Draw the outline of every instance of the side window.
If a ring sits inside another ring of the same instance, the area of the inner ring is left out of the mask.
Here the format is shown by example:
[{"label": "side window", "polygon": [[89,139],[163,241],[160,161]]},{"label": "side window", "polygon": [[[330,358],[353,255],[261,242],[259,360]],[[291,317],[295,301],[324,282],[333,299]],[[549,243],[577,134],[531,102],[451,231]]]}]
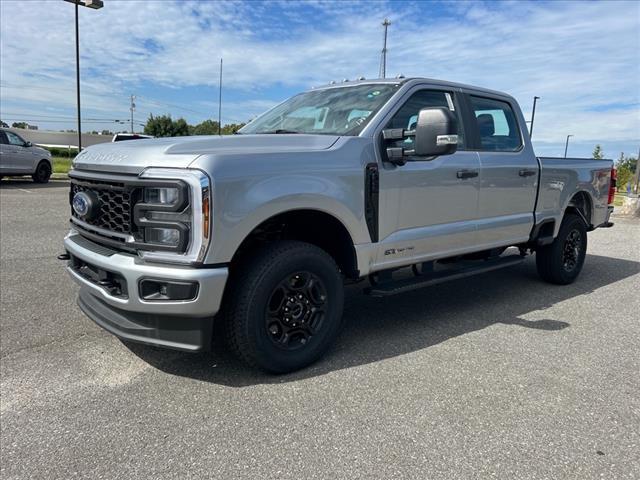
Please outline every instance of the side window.
[{"label": "side window", "polygon": [[9,131],[6,131],[5,134],[7,135],[9,144],[17,146],[24,146],[25,142],[17,135]]},{"label": "side window", "polygon": [[475,116],[479,133],[481,145],[481,150],[490,151],[518,151],[522,145],[520,133],[514,112],[511,107],[507,102],[475,96],[470,96],[471,105]]},{"label": "side window", "polygon": [[[412,95],[396,113],[384,128],[402,128],[408,130],[412,130],[415,128],[419,111],[423,108],[430,107],[443,107],[448,108],[456,115],[458,122],[458,148],[464,148],[464,135],[462,122],[460,118],[459,111],[454,102],[453,93],[433,90],[420,90]],[[400,140],[393,143],[393,146],[398,147],[410,148],[414,140],[410,139]]]},{"label": "side window", "polygon": [[8,141],[5,132],[1,131],[0,132],[0,144],[8,144]]}]

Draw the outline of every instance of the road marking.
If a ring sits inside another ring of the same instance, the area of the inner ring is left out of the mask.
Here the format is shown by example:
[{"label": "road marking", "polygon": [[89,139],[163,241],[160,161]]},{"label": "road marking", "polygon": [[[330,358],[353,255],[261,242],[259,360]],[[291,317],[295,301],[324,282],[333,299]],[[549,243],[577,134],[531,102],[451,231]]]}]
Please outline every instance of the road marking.
[{"label": "road marking", "polygon": [[34,192],[24,189],[18,188],[18,190],[19,190],[26,193],[32,193]]}]

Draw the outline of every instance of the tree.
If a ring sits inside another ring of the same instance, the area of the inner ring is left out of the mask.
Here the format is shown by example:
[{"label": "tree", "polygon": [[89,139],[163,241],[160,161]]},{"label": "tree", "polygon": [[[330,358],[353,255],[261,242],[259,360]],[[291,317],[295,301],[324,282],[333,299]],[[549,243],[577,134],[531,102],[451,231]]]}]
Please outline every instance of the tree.
[{"label": "tree", "polygon": [[627,184],[633,181],[634,176],[637,166],[637,158],[631,157],[625,157],[623,152],[621,153],[619,158],[616,163],[617,177],[617,187],[618,191],[626,191]]},{"label": "tree", "polygon": [[592,157],[595,159],[603,159],[604,157],[604,153],[600,145],[598,144],[597,144],[593,152]]},{"label": "tree", "polygon": [[173,136],[188,136],[190,133],[190,128],[186,121],[182,118],[180,118],[174,122],[173,123]]},{"label": "tree", "polygon": [[237,124],[233,123],[234,124],[227,124],[222,127],[222,134],[225,135],[235,134],[239,129],[246,125],[245,123],[241,123]]},{"label": "tree", "polygon": [[156,137],[184,136],[189,135],[189,126],[183,118],[173,121],[170,115],[163,115],[154,117],[151,113],[146,123],[144,129],[144,133]]},{"label": "tree", "polygon": [[103,135],[110,136],[115,135],[110,130],[104,129],[103,129],[100,134]]},{"label": "tree", "polygon": [[13,122],[12,125],[13,128],[26,129],[28,128],[28,124],[25,122]]},{"label": "tree", "polygon": [[218,122],[209,119],[204,121],[193,127],[192,132],[193,135],[217,135],[219,131],[219,126]]},{"label": "tree", "polygon": [[0,127],[5,128],[9,128],[9,125],[3,121],[0,121]]}]

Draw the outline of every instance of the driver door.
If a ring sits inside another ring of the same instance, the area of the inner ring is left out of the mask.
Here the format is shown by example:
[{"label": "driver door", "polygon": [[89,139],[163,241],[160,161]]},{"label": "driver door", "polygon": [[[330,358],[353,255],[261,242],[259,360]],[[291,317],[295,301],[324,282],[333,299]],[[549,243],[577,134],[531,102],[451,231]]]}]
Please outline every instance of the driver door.
[{"label": "driver door", "polygon": [[[377,259],[377,265],[388,267],[450,256],[472,250],[476,242],[477,213],[480,183],[480,163],[478,153],[467,149],[460,105],[454,91],[439,90],[416,87],[383,128],[396,128],[413,129],[420,109],[427,107],[447,107],[454,113],[458,120],[459,141],[458,150],[452,154],[429,158],[413,157],[402,167],[383,161],[380,170],[379,236],[380,242]],[[386,159],[386,146],[401,146],[411,150],[412,139],[405,139],[393,144],[382,145],[382,158]]]}]

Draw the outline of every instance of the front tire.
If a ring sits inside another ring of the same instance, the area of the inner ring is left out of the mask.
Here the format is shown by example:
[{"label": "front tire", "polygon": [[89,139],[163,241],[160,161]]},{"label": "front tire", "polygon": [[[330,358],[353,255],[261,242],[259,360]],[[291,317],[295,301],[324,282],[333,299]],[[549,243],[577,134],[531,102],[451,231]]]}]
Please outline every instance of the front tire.
[{"label": "front tire", "polygon": [[38,165],[35,172],[33,173],[32,178],[35,183],[48,183],[51,175],[51,168],[50,164],[46,161],[42,160]]},{"label": "front tire", "polygon": [[570,284],[575,280],[581,271],[585,260],[587,245],[587,231],[583,220],[578,216],[572,213],[566,215],[561,225],[558,235],[551,244],[538,249],[536,253],[536,265],[539,276],[547,282],[560,285]]},{"label": "front tire", "polygon": [[342,278],[335,262],[325,251],[311,244],[295,241],[281,241],[266,245],[257,255],[247,257],[238,263],[232,273],[223,311],[226,338],[229,345],[239,358],[249,365],[273,373],[285,373],[300,369],[317,360],[331,346],[340,331],[344,296]]}]

